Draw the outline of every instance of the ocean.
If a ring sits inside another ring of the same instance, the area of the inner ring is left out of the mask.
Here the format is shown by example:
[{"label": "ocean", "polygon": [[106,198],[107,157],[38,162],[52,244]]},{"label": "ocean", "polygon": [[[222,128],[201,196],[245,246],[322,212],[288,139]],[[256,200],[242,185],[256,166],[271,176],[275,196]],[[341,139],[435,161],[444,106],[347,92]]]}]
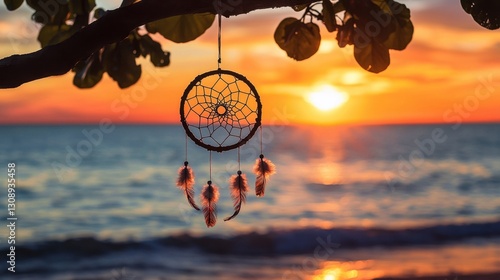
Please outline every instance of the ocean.
[{"label": "ocean", "polygon": [[[265,126],[262,133],[262,145],[264,156],[274,162],[278,172],[268,181],[265,197],[257,197],[252,187],[239,216],[227,223],[223,219],[233,213],[233,203],[229,193],[228,180],[238,169],[237,150],[211,154],[212,181],[220,188],[217,224],[212,228],[206,228],[202,214],[189,206],[183,194],[175,185],[178,170],[185,160],[186,136],[181,126],[153,125],[103,125],[63,126],[0,126],[0,182],[1,254],[0,279],[289,279],[322,280],[370,279],[392,276],[455,275],[500,272],[500,124],[347,126],[323,127],[293,126]],[[209,152],[188,141],[188,160],[196,175],[196,197],[198,201],[202,186],[210,177]],[[15,273],[9,271],[10,237],[8,195],[9,163],[15,163]],[[251,169],[260,152],[259,135],[240,148],[241,169],[248,177],[251,188],[256,180]]]}]

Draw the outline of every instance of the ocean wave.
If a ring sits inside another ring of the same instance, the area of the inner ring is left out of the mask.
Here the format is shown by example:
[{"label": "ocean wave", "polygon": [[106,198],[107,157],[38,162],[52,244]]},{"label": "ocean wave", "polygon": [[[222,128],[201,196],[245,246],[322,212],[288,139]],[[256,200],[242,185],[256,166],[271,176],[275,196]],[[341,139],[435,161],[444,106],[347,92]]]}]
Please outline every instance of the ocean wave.
[{"label": "ocean wave", "polygon": [[64,240],[48,240],[15,247],[16,251],[25,258],[38,258],[59,255],[77,257],[87,257],[103,255],[123,251],[151,251],[169,249],[192,249],[211,254],[256,256],[255,255],[273,256],[312,253],[319,245],[342,249],[357,248],[364,248],[376,246],[389,247],[396,247],[418,245],[435,245],[452,243],[474,238],[500,238],[500,221],[477,223],[440,225],[416,228],[396,229],[371,228],[367,229],[355,228],[333,228],[329,229],[313,228],[307,228],[280,230],[270,230],[266,233],[260,233],[252,232],[226,237],[212,235],[196,236],[187,233],[146,240],[115,241],[98,239],[93,237],[71,238]]}]

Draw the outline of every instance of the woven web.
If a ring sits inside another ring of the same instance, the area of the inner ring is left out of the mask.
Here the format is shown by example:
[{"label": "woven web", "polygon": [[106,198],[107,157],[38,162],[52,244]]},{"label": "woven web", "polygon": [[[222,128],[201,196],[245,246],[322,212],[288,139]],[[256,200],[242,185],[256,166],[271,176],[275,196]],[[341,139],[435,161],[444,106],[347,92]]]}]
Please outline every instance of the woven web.
[{"label": "woven web", "polygon": [[195,138],[204,144],[214,147],[228,147],[235,148],[242,144],[242,140],[248,137],[253,133],[252,131],[257,124],[260,112],[258,97],[252,90],[246,81],[241,80],[232,75],[223,73],[207,76],[194,83],[189,93],[183,95],[185,119],[187,126]]}]

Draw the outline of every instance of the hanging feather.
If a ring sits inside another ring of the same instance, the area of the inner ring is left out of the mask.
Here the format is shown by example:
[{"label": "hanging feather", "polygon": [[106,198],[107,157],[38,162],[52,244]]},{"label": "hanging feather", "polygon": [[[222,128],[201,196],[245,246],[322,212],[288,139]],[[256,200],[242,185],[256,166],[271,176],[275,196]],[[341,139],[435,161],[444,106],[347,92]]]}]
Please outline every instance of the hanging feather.
[{"label": "hanging feather", "polygon": [[233,215],[229,217],[224,219],[224,221],[228,221],[235,217],[239,214],[242,205],[246,200],[246,193],[249,189],[247,181],[246,175],[239,171],[238,170],[237,175],[233,175],[230,180],[230,185],[231,197],[233,198],[235,211]]},{"label": "hanging feather", "polygon": [[265,159],[263,154],[261,154],[258,159],[257,159],[255,164],[253,170],[256,176],[256,181],[255,186],[256,194],[259,198],[260,197],[264,196],[266,183],[270,176],[276,172],[275,166],[270,160],[266,159]]},{"label": "hanging feather", "polygon": [[213,227],[216,222],[216,204],[219,198],[219,192],[217,186],[213,185],[211,181],[207,181],[207,185],[204,186],[201,194],[201,198],[204,216],[205,216],[205,220],[207,227]]},{"label": "hanging feather", "polygon": [[188,165],[187,161],[184,162],[184,167],[181,167],[178,172],[177,186],[182,190],[184,191],[187,199],[190,205],[195,209],[199,211],[200,209],[196,204],[193,197],[194,197],[194,188],[195,178],[194,174],[192,170]]}]

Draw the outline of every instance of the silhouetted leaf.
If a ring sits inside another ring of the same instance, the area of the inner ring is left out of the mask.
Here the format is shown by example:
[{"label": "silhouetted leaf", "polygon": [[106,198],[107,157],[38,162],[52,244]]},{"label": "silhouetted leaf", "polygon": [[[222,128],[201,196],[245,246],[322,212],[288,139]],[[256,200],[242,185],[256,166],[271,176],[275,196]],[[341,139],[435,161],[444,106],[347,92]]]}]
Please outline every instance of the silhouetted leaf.
[{"label": "silhouetted leaf", "polygon": [[95,19],[99,19],[100,18],[106,14],[106,11],[104,9],[100,8],[99,8],[95,10],[94,13],[94,17]]},{"label": "silhouetted leaf", "polygon": [[493,30],[500,28],[500,1],[496,0],[461,0],[461,4],[463,8],[467,13],[471,14],[474,20],[479,24],[484,27],[488,29]]},{"label": "silhouetted leaf", "polygon": [[166,38],[177,43],[182,43],[194,40],[205,32],[212,24],[215,18],[215,14],[206,13],[201,14],[190,14],[170,17],[146,24],[147,31],[151,33],[156,33],[158,32]]},{"label": "silhouetted leaf", "polygon": [[69,1],[69,7],[71,12],[76,14],[79,15],[88,15],[96,6],[95,0],[71,0],[73,1]]},{"label": "silhouetted leaf", "polygon": [[329,0],[323,0],[322,20],[326,27],[329,32],[331,32],[335,31],[338,27],[336,16],[339,13],[344,11],[345,9],[343,2],[337,2],[334,4]]},{"label": "silhouetted leaf", "polygon": [[344,48],[345,46],[354,44],[354,20],[353,18],[349,18],[343,25],[338,27],[339,30],[338,30],[336,38],[338,42],[338,44],[340,48]]},{"label": "silhouetted leaf", "polygon": [[133,47],[130,40],[126,39],[120,42],[106,46],[103,55],[104,70],[106,71],[111,78],[117,82],[120,88],[126,88],[136,83],[140,77],[142,72],[140,65],[137,65],[133,51]]},{"label": "silhouetted leaf", "polygon": [[333,4],[333,10],[335,14],[337,14],[341,12],[345,11],[345,7],[342,1],[339,1]]},{"label": "silhouetted leaf", "polygon": [[56,8],[57,12],[51,17],[50,25],[51,24],[59,25],[66,24],[67,19],[70,17],[69,5],[67,4],[63,4],[65,5],[59,5],[57,9]]},{"label": "silhouetted leaf", "polygon": [[[387,5],[386,0],[365,0],[363,1],[344,1],[342,2],[345,6],[347,14],[351,15],[354,20],[354,25],[357,27],[354,40],[356,40],[359,36],[364,37],[377,38],[378,41],[382,42],[386,40],[393,31],[395,31],[395,24],[393,21],[392,16],[379,7],[376,3]],[[390,19],[386,22],[381,22],[379,18],[381,17]],[[346,22],[345,18],[343,22]]]},{"label": "silhouetted leaf", "polygon": [[37,7],[39,7],[38,1],[36,0],[26,0],[26,2],[28,5],[30,7],[36,10],[37,10]]},{"label": "silhouetted leaf", "polygon": [[74,32],[69,25],[59,25],[61,26],[53,25],[44,25],[41,29],[37,38],[40,43],[42,48],[51,45],[58,43],[70,37]]},{"label": "silhouetted leaf", "polygon": [[301,11],[303,10],[309,6],[309,4],[303,4],[301,5],[296,5],[292,6],[292,8],[293,10],[299,12],[297,11]]},{"label": "silhouetted leaf", "polygon": [[12,11],[17,9],[23,4],[24,0],[4,0],[5,5],[8,10]]},{"label": "silhouetted leaf", "polygon": [[385,0],[358,0],[354,1],[348,0],[346,1],[342,1],[345,7],[345,10],[355,18],[355,20],[372,21],[373,19],[373,14],[378,12],[380,9],[376,3],[379,2],[385,2]]},{"label": "silhouetted leaf", "polygon": [[155,41],[148,35],[140,36],[140,45],[141,53],[144,57],[150,54],[150,60],[154,66],[159,67],[164,67],[170,65],[170,52],[164,52],[162,49],[161,44]]},{"label": "silhouetted leaf", "polygon": [[66,24],[67,19],[71,17],[68,1],[63,1],[62,4],[56,1],[52,0],[26,0],[27,4],[35,10],[35,12],[32,16],[32,18],[35,22],[40,23],[46,25],[61,25]]},{"label": "silhouetted leaf", "polygon": [[85,15],[76,15],[76,18],[75,16],[74,21],[72,27],[75,29],[80,29],[88,25],[89,21],[89,15],[87,14]]},{"label": "silhouetted leaf", "polygon": [[394,24],[394,29],[387,38],[384,43],[389,49],[401,50],[405,49],[412,39],[414,28],[412,23],[410,19],[410,10],[404,5],[399,3],[392,0],[372,0],[377,3],[384,13],[377,14],[375,19],[383,26],[387,26],[390,24]]},{"label": "silhouetted leaf", "polygon": [[87,59],[88,60],[78,62],[72,71],[76,72],[73,80],[73,84],[79,88],[92,88],[102,79],[104,71],[99,55],[99,52],[96,52]]},{"label": "silhouetted leaf", "polygon": [[276,42],[280,47],[282,49],[286,51],[288,56],[296,60],[300,61],[308,58],[315,54],[318,51],[321,40],[319,28],[315,23],[308,23],[306,24],[294,18],[285,18],[278,26],[274,34],[274,38]]},{"label": "silhouetted leaf", "polygon": [[[59,32],[50,40],[49,45],[53,45],[61,42],[71,37],[77,30],[71,26],[69,26],[71,27],[67,30]],[[64,25],[62,26],[67,26],[65,25]]]},{"label": "silhouetted leaf", "polygon": [[334,10],[334,6],[330,0],[323,0],[323,4],[322,2],[323,8],[323,22],[325,25],[328,31],[331,32],[335,31],[337,28],[336,18],[336,14]]},{"label": "silhouetted leaf", "polygon": [[375,73],[379,73],[385,70],[389,66],[390,62],[390,57],[388,48],[382,43],[377,40],[377,38],[371,38],[369,43],[364,43],[360,45],[354,44],[354,55],[356,60],[361,67],[368,71]]},{"label": "silhouetted leaf", "polygon": [[136,58],[140,57],[141,55],[144,57],[146,57],[148,53],[142,53],[144,52],[142,47],[141,44],[141,37],[142,37],[137,31],[133,31],[129,36],[129,40],[130,39],[132,44],[133,52]]}]

